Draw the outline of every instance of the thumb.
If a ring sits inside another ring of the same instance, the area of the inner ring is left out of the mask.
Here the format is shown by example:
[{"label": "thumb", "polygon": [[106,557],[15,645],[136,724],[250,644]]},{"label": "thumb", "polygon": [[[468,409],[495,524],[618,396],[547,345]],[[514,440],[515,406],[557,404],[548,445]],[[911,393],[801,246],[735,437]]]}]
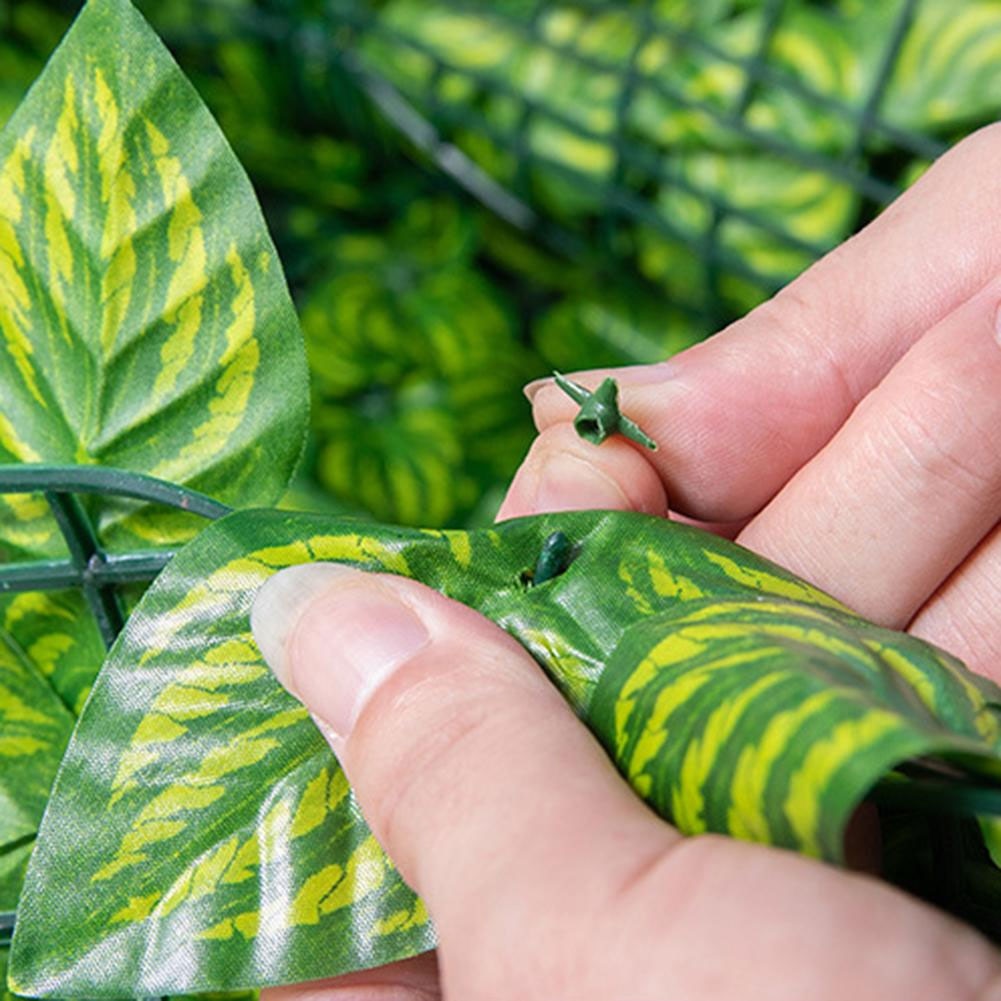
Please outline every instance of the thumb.
[{"label": "thumb", "polygon": [[476,963],[475,977],[510,982],[510,972],[489,968],[500,953],[517,960],[520,977],[551,955],[555,944],[567,941],[567,917],[597,916],[617,887],[670,848],[680,836],[646,810],[619,778],[601,749],[525,651],[509,635],[474,611],[414,581],[321,562],[287,569],[267,581],[255,602],[252,619],[256,639],[279,680],[306,705],[338,755],[374,833],[414,889],[424,898],[438,931],[444,984],[464,980],[463,965]]}]

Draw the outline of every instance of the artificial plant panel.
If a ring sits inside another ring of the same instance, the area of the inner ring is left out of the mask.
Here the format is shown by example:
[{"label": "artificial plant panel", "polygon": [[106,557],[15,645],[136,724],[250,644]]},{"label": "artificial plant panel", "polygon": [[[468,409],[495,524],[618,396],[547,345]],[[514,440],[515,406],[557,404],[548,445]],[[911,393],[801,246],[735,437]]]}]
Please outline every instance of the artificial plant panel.
[{"label": "artificial plant panel", "polygon": [[[372,839],[337,763],[305,712],[269,674],[251,636],[248,615],[257,587],[281,566],[328,559],[414,577],[483,612],[514,635],[537,659],[606,748],[635,790],[687,833],[709,830],[781,846],[838,862],[846,820],[877,779],[906,758],[945,759],[992,782],[998,774],[998,689],[930,645],[867,623],[825,594],[734,544],[688,527],[632,513],[586,512],[525,518],[474,532],[397,529],[324,516],[259,511],[238,513],[214,524],[178,556],[147,593],[104,668],[65,757],[22,897],[13,955],[13,983],[28,994],[109,997],[272,984],[327,976],[412,955],[435,941],[425,911]],[[536,559],[556,530],[568,537],[561,574],[536,582]]]},{"label": "artificial plant panel", "polygon": [[[0,137],[0,382],[5,388],[0,421],[0,462],[56,462],[111,465],[168,479],[236,504],[272,503],[280,496],[298,457],[307,409],[306,369],[295,316],[279,263],[248,180],[214,121],[167,51],[127,0],[90,0]],[[108,504],[103,509],[103,536],[110,544],[137,545],[172,543],[195,533],[198,522],[189,516]],[[25,513],[23,500],[1,501],[14,521],[23,535],[37,521],[41,533],[43,511]],[[36,547],[46,552],[56,531],[51,526]]]}]

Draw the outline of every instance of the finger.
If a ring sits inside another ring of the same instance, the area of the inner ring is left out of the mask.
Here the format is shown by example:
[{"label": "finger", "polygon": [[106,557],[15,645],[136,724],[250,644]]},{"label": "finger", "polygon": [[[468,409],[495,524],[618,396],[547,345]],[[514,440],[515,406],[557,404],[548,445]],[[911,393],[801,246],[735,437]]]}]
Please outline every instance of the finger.
[{"label": "finger", "polygon": [[511,637],[475,612],[413,581],[324,563],[283,570],[262,588],[253,610],[254,633],[276,675],[309,709],[332,741],[373,831],[411,885],[424,897],[439,934],[446,995],[449,964],[468,956],[516,956],[527,968],[566,933],[561,914],[597,918],[613,886],[672,846],[680,836],[646,809],[617,775],[600,748],[526,652]]},{"label": "finger", "polygon": [[377,968],[361,971],[334,978],[263,990],[260,994],[260,1001],[440,1001],[441,997],[436,955],[432,952]]},{"label": "finger", "polygon": [[858,407],[832,441],[790,481],[740,535],[738,542],[794,571],[878,623],[900,629],[996,524],[1001,507],[1001,345],[997,328],[1001,282],[994,282],[937,324],[920,340]]},{"label": "finger", "polygon": [[1001,525],[990,533],[957,571],[918,613],[909,627],[909,631],[948,650],[963,660],[973,670],[1001,684],[1001,622],[996,611],[1001,605]]},{"label": "finger", "polygon": [[[578,380],[592,389],[606,373],[618,376],[622,385],[622,409],[657,441],[661,448],[649,457],[676,509],[705,520],[735,521],[758,512],[796,470],[826,443],[855,407],[922,334],[1001,272],[1001,217],[983,209],[1001,196],[1001,176],[995,168],[1001,149],[1001,126],[991,126],[957,145],[863,232],[813,266],[770,301],[730,328],[659,367],[583,374]],[[539,430],[570,421],[577,407],[549,382],[536,390],[533,405]]]},{"label": "finger", "polygon": [[580,439],[568,423],[548,428],[535,441],[517,474],[498,513],[498,520],[532,513],[590,509],[635,510],[661,516],[667,515],[667,501],[662,483],[656,472],[635,447],[623,439],[611,438],[598,447]]}]

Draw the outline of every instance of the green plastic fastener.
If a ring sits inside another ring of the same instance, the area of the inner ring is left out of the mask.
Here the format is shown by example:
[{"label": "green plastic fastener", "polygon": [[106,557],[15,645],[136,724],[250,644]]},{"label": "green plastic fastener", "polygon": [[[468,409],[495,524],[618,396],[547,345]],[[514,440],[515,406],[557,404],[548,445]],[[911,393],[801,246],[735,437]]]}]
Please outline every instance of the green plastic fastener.
[{"label": "green plastic fastener", "polygon": [[532,574],[532,585],[539,585],[560,575],[567,569],[574,556],[574,547],[568,536],[562,531],[555,531],[546,538]]},{"label": "green plastic fastener", "polygon": [[618,404],[618,386],[613,378],[607,377],[593,392],[563,376],[558,372],[553,372],[556,385],[582,407],[574,421],[574,426],[579,436],[598,446],[611,435],[620,434],[653,451],[659,446],[638,425],[620,412]]}]

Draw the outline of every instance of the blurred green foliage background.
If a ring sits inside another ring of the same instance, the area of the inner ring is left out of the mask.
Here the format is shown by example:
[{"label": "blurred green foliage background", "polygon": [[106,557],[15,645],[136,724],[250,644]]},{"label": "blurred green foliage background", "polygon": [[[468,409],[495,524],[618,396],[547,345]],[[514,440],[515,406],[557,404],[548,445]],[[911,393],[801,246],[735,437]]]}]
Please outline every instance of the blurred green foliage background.
[{"label": "blurred green foliage background", "polygon": [[[996,115],[1001,97],[1001,6],[996,0],[635,0],[617,3],[522,0],[139,0],[143,9],[220,121],[260,195],[301,311],[313,371],[313,434],[302,476],[289,502],[430,526],[488,521],[533,432],[521,384],[549,370],[655,361],[685,347],[750,309],[874,216],[948,145]],[[66,0],[0,0],[0,123],[7,119],[79,7]]]}]

